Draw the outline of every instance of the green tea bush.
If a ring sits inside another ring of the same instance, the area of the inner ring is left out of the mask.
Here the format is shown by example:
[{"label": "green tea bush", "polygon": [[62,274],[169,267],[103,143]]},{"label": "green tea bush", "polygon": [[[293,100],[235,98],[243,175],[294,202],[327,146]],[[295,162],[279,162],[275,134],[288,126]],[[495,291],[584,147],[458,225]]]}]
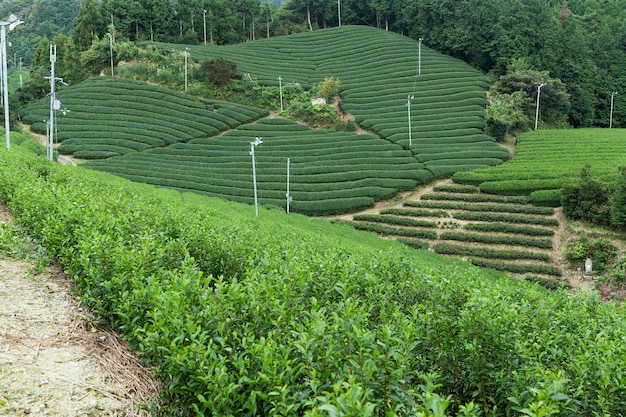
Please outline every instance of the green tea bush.
[{"label": "green tea bush", "polygon": [[385,223],[391,225],[405,226],[414,227],[437,227],[436,222],[430,221],[426,221],[404,217],[400,217],[396,216],[380,214],[361,214],[353,216],[353,221],[361,221],[370,222]]},{"label": "green tea bush", "polygon": [[382,225],[377,223],[367,222],[357,222],[353,225],[355,229],[360,230],[368,231],[387,236],[395,236],[412,237],[432,240],[437,239],[437,232],[430,230],[424,230],[404,228],[399,228],[391,226]]},{"label": "green tea bush", "polygon": [[398,241],[403,243],[408,246],[415,249],[423,249],[425,250],[429,248],[429,243],[425,241],[417,239],[404,238],[400,237],[401,238],[397,238]]},{"label": "green tea bush", "polygon": [[549,261],[549,254],[529,251],[507,250],[488,249],[483,247],[475,247],[464,245],[456,245],[442,242],[434,245],[433,249],[437,254],[456,255],[494,259],[502,259],[509,260],[522,259],[537,260],[547,262]]},{"label": "green tea bush", "polygon": [[561,274],[560,270],[556,267],[551,265],[537,264],[512,263],[501,261],[495,261],[483,259],[471,259],[471,263],[477,266],[520,274],[531,273],[538,274],[542,274],[559,277]]},{"label": "green tea bush", "polygon": [[444,217],[450,217],[450,215],[447,211],[443,210],[425,210],[415,209],[393,208],[384,209],[379,212],[382,214],[389,214],[402,216],[421,217],[437,217],[435,218]]},{"label": "green tea bush", "polygon": [[511,236],[491,235],[470,233],[452,232],[448,231],[446,232],[442,232],[439,238],[442,240],[450,240],[482,243],[495,244],[538,247],[537,248],[551,249],[553,245],[551,239],[534,238],[519,236]]},{"label": "green tea bush", "polygon": [[562,193],[561,189],[556,189],[554,190],[541,190],[533,191],[529,196],[532,203],[537,206],[556,207],[561,206],[562,197]]},{"label": "green tea bush", "polygon": [[457,193],[464,194],[468,193],[469,194],[473,194],[478,192],[478,190],[475,186],[467,185],[458,185],[452,184],[454,185],[442,185],[434,186],[433,189],[434,192]]},{"label": "green tea bush", "polygon": [[471,230],[489,232],[511,233],[516,234],[520,234],[532,236],[553,236],[555,232],[551,229],[503,223],[486,223],[482,222],[480,223],[468,223],[463,227],[467,230]]},{"label": "green tea bush", "polygon": [[524,277],[525,281],[531,282],[553,291],[560,290],[564,288],[566,289],[570,289],[571,285],[563,281],[558,281],[553,279],[549,279],[532,275]]},{"label": "green tea bush", "polygon": [[[482,202],[510,204],[528,204],[530,201],[528,197],[524,196],[504,196],[488,194],[481,193],[483,194],[478,194],[464,195],[459,197],[455,197],[449,194],[446,198],[450,200],[456,199],[468,202]],[[414,202],[407,201],[404,205],[410,205]]]},{"label": "green tea bush", "polygon": [[428,201],[433,201],[434,203],[427,202],[426,204],[439,208],[454,210],[463,210],[479,212],[498,212],[515,213],[550,216],[554,215],[554,209],[546,207],[537,207],[529,205],[497,204],[498,203],[486,204],[475,203],[455,202],[459,200],[464,201],[463,196],[458,194],[424,194],[421,198]]},{"label": "green tea bush", "polygon": [[497,213],[466,212],[465,212],[455,212],[453,215],[454,218],[461,220],[488,221],[486,222],[504,222],[528,224],[547,226],[558,226],[558,220],[549,217],[531,216],[519,215],[515,214]]}]

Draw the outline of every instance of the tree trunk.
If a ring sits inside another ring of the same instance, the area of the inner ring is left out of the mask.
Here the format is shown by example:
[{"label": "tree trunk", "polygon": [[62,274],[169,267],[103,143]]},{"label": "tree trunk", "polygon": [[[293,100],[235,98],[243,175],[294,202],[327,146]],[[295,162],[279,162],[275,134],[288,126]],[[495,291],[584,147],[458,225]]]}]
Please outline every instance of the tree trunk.
[{"label": "tree trunk", "polygon": [[312,27],[311,16],[310,8],[310,4],[311,3],[307,2],[307,20],[308,26],[310,31],[313,31]]}]

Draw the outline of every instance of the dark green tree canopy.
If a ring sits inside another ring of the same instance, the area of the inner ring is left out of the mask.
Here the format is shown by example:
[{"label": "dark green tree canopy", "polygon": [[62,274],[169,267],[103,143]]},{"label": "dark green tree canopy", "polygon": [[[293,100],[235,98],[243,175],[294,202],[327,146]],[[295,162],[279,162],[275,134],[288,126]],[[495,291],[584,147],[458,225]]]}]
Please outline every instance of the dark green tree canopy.
[{"label": "dark green tree canopy", "polygon": [[78,23],[73,34],[73,39],[74,43],[79,50],[83,51],[89,48],[94,40],[100,37],[105,33],[106,25],[102,15],[95,3],[94,0],[86,0],[84,6],[80,9],[78,17]]}]

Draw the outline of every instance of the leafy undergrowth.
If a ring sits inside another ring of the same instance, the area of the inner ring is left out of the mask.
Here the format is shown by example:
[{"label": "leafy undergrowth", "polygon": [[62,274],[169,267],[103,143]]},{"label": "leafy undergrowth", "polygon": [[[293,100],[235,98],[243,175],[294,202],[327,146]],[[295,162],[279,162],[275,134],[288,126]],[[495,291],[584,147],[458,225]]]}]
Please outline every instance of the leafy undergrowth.
[{"label": "leafy undergrowth", "polygon": [[257,219],[252,207],[150,187],[77,168],[57,166],[18,150],[0,153],[0,197],[6,201],[20,224],[62,264],[97,317],[122,333],[147,361],[151,361],[166,384],[162,414],[323,416],[418,415],[519,415],[618,415],[626,406],[624,308],[590,295],[572,297],[454,261],[320,220],[261,208]]}]

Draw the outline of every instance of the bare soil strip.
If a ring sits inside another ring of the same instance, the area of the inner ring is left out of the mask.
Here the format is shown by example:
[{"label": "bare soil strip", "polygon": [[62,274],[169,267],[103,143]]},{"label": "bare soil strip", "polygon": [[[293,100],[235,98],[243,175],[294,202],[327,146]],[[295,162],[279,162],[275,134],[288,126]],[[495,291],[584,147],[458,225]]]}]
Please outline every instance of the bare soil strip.
[{"label": "bare soil strip", "polygon": [[[158,394],[158,385],[149,368],[140,363],[135,353],[114,333],[95,326],[92,318],[71,292],[72,280],[58,268],[52,267],[44,274],[33,276],[32,266],[25,262],[0,257],[0,382],[0,416],[126,416],[137,417],[150,415],[141,404],[147,404]],[[11,217],[5,205],[0,204],[0,221],[6,221]]]}]

